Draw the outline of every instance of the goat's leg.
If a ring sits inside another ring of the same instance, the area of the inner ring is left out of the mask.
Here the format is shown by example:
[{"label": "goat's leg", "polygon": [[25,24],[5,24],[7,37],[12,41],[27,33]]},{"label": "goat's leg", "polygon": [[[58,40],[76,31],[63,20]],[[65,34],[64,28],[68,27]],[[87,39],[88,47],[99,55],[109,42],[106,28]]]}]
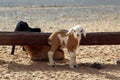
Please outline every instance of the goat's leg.
[{"label": "goat's leg", "polygon": [[49,61],[51,66],[54,67],[56,66],[54,59],[53,61],[53,56],[55,52],[50,50],[49,52],[48,50],[48,55]]},{"label": "goat's leg", "polygon": [[11,55],[14,55],[15,47],[15,45],[13,45],[12,48]]},{"label": "goat's leg", "polygon": [[71,51],[70,54],[70,58],[71,58],[69,66],[70,68],[74,68],[78,67],[76,61],[76,55],[75,51]]}]

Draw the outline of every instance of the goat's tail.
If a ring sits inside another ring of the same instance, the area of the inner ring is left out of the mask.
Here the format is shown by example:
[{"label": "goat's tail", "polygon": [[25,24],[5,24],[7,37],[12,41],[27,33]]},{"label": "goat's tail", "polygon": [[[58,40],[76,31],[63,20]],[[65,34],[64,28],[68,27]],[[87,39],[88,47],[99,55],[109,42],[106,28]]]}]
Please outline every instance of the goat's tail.
[{"label": "goat's tail", "polygon": [[13,45],[12,48],[11,55],[14,55],[15,47],[15,45]]}]

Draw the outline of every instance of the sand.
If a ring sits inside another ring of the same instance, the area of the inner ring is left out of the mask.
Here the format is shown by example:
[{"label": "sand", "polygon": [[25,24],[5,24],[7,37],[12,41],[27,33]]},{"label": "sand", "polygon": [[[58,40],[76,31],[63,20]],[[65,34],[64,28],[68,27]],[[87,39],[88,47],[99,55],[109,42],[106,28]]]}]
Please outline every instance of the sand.
[{"label": "sand", "polygon": [[[69,55],[67,51],[65,49],[65,55],[66,59],[61,61],[56,61],[57,63],[57,67],[53,68],[50,66],[48,61],[41,61],[37,62],[31,61],[29,55],[25,54],[27,53],[21,50],[23,49],[19,46],[17,46],[15,51],[15,55],[13,56],[10,55],[11,50],[11,46],[0,46],[0,80],[120,80],[120,65],[117,65],[115,61],[120,60],[120,45],[105,45],[101,46],[95,45],[97,46],[80,46],[78,49],[77,53],[79,54],[77,57],[77,62],[79,66],[78,68],[74,69],[70,69],[68,65],[69,65]],[[28,24],[32,27],[37,27],[41,28],[43,32],[53,32],[59,29],[68,29],[71,27],[79,24],[85,28],[86,32],[115,32],[120,31],[120,6],[89,6],[69,7],[45,7],[34,6],[30,7],[0,7],[0,31],[13,31],[15,28],[18,21],[22,20],[28,22]],[[91,67],[91,65],[95,62],[99,63],[102,65],[102,69],[96,69]],[[12,57],[13,59],[12,63],[10,63]]]}]

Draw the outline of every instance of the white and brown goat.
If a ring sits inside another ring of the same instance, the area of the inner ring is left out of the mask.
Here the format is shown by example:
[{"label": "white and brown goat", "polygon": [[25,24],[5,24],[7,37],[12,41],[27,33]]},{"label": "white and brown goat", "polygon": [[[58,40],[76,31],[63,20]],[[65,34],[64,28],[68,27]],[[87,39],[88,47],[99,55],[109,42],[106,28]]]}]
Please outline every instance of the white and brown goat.
[{"label": "white and brown goat", "polygon": [[77,25],[78,26],[73,27],[68,30],[60,30],[54,33],[52,33],[48,39],[48,42],[51,46],[51,48],[48,53],[48,56],[50,64],[51,65],[53,66],[51,67],[55,67],[56,65],[53,59],[53,56],[57,49],[62,48],[67,48],[68,51],[70,55],[70,60],[71,58],[70,62],[70,66],[69,64],[70,68],[76,68],[77,67],[76,58],[76,51],[79,45],[81,39],[82,33],[86,38],[86,32],[85,31],[81,26]]}]

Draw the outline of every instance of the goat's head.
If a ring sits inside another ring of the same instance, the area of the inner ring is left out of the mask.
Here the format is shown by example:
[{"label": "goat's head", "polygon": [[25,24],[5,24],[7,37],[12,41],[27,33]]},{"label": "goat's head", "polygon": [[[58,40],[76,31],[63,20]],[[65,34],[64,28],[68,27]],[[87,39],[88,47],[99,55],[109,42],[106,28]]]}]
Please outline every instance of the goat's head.
[{"label": "goat's head", "polygon": [[36,32],[41,32],[41,29],[39,28],[31,28],[28,24],[27,22],[22,21],[18,22],[18,23],[16,27],[15,31],[23,31]]},{"label": "goat's head", "polygon": [[15,31],[30,31],[30,28],[28,24],[26,23],[28,22],[21,21],[19,22],[18,23],[16,27]]},{"label": "goat's head", "polygon": [[86,33],[84,29],[82,29],[84,28],[79,25],[75,25],[77,26],[70,28],[67,34],[72,33],[74,33],[75,37],[76,35],[77,37],[82,35],[83,33],[84,37],[86,37]]}]

